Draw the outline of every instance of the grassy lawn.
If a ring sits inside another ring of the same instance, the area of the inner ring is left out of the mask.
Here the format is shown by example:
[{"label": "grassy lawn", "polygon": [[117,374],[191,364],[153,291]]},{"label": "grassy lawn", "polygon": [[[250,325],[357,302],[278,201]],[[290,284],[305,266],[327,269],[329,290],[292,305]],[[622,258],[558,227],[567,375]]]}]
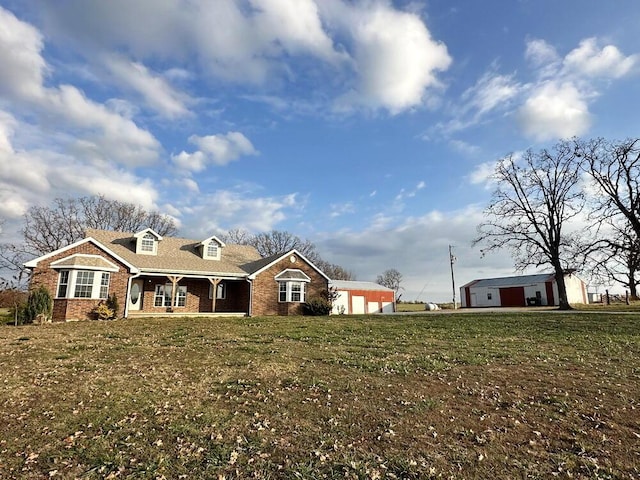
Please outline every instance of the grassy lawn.
[{"label": "grassy lawn", "polygon": [[431,315],[311,318],[293,317],[217,319],[144,319],[0,328],[0,478],[351,478],[355,479],[398,478],[640,478],[640,315],[626,314],[534,312],[517,314]]}]

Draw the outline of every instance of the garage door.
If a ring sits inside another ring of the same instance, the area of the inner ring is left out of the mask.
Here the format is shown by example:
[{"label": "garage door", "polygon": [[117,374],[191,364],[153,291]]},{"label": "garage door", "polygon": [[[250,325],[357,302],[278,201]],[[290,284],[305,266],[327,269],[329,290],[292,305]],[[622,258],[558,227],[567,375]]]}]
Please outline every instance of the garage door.
[{"label": "garage door", "polygon": [[351,313],[354,314],[364,314],[365,312],[365,297],[363,296],[353,296],[351,297],[352,305],[352,309]]},{"label": "garage door", "polygon": [[506,307],[519,307],[526,306],[525,299],[524,287],[510,287],[506,288],[499,288],[500,296],[500,302],[501,306]]}]

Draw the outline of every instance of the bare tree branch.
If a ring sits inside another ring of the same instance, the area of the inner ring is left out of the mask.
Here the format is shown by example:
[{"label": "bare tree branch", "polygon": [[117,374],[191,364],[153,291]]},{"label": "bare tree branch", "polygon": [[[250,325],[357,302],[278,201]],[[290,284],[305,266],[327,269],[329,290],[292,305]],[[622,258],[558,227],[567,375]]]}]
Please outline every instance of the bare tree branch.
[{"label": "bare tree branch", "polygon": [[579,187],[579,158],[576,154],[573,143],[561,141],[551,150],[543,149],[538,152],[528,150],[520,159],[511,154],[498,161],[492,178],[498,184],[484,213],[486,220],[478,226],[478,237],[474,240],[473,245],[484,244],[484,252],[508,248],[514,260],[516,269],[523,270],[530,266],[550,265],[554,270],[559,291],[560,308],[569,308],[564,280],[564,271],[573,266],[574,259],[569,253],[570,249],[576,242],[576,238],[567,234],[564,230],[566,223],[581,213],[585,203],[584,193]]}]

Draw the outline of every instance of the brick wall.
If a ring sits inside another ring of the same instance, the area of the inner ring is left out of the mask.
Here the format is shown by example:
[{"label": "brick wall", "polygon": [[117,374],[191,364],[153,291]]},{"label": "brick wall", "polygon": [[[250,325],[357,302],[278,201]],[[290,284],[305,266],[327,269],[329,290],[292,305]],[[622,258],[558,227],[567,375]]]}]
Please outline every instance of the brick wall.
[{"label": "brick wall", "polygon": [[303,304],[291,302],[279,302],[279,297],[278,284],[274,277],[286,269],[298,269],[304,272],[307,276],[311,278],[311,282],[306,284],[306,299],[321,295],[320,292],[328,290],[328,283],[326,279],[307,263],[298,256],[296,263],[292,263],[288,255],[268,269],[260,273],[253,282],[252,315],[301,315],[303,312]]},{"label": "brick wall", "polygon": [[[196,313],[200,312],[207,313],[212,312],[212,301],[209,297],[209,289],[210,283],[208,279],[198,279],[184,278],[178,282],[177,286],[186,286],[187,292],[185,307],[174,307],[174,313]],[[248,309],[249,285],[247,281],[225,281],[227,290],[225,299],[216,299],[216,312],[242,312],[246,313]],[[142,303],[140,311],[152,313],[161,313],[167,311],[167,307],[155,307],[154,300],[156,285],[165,285],[170,282],[167,277],[142,277],[144,281]]]},{"label": "brick wall", "polygon": [[50,293],[54,299],[53,321],[78,320],[91,319],[90,311],[101,301],[96,299],[56,299],[59,271],[50,268],[51,263],[74,254],[86,254],[99,255],[120,267],[118,272],[110,272],[109,294],[115,294],[119,303],[118,317],[122,317],[124,313],[127,283],[129,275],[127,267],[89,241],[75,247],[41,261],[33,270],[29,288],[33,289],[43,285]]}]

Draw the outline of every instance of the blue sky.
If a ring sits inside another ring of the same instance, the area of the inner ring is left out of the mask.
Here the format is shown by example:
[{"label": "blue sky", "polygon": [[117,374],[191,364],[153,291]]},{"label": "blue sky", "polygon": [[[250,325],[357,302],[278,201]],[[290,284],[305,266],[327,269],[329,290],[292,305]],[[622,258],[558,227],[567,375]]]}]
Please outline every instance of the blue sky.
[{"label": "blue sky", "polygon": [[640,86],[640,4],[635,0],[436,1],[248,0],[187,1],[63,0],[59,2],[0,0],[0,218],[4,219],[2,241],[17,240],[22,216],[31,205],[46,205],[55,197],[102,194],[110,198],[133,202],[174,216],[184,237],[203,238],[238,227],[251,231],[284,230],[313,241],[324,258],[354,272],[358,280],[371,280],[390,267],[403,273],[404,299],[442,301],[452,298],[447,245],[455,245],[457,285],[480,277],[514,274],[508,253],[483,258],[470,244],[491,191],[486,178],[496,160],[509,153],[545,147],[570,136],[621,138],[638,135]]}]

